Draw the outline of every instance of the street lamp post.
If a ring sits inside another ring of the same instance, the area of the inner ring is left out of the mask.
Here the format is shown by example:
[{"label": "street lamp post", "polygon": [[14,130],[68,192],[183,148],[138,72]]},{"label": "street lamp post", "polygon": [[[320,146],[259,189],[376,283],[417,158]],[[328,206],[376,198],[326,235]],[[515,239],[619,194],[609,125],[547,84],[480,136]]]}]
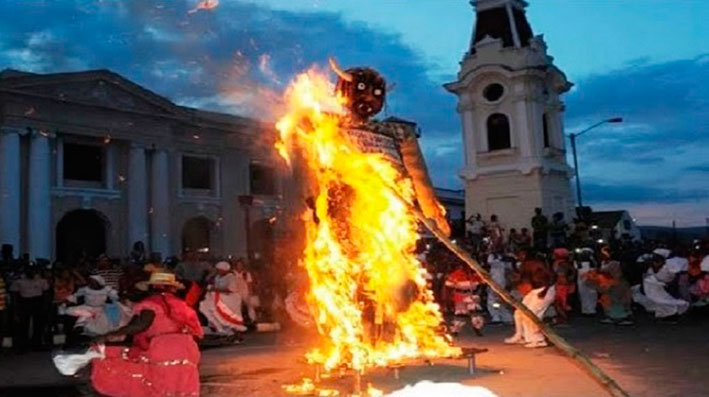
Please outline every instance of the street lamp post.
[{"label": "street lamp post", "polygon": [[583,208],[581,189],[581,186],[579,176],[579,169],[578,164],[577,153],[576,138],[589,131],[597,127],[606,123],[619,123],[623,122],[622,117],[613,117],[615,118],[606,119],[599,122],[590,126],[583,130],[577,133],[573,133],[569,134],[571,145],[573,157],[575,177],[576,181],[576,188],[578,207]]}]

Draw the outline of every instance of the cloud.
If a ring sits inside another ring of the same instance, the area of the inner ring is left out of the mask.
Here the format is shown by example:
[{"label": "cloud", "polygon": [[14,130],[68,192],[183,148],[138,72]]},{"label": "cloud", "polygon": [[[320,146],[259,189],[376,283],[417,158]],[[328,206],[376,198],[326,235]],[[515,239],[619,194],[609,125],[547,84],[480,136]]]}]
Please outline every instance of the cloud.
[{"label": "cloud", "polygon": [[577,82],[577,90],[569,94],[567,101],[567,125],[569,131],[577,131],[600,120],[615,116],[624,117],[622,124],[607,124],[579,138],[579,158],[584,192],[591,204],[607,205],[614,202],[620,206],[629,203],[657,204],[659,208],[673,202],[694,208],[698,223],[709,213],[709,206],[704,198],[709,196],[709,179],[697,177],[697,173],[708,172],[709,167],[705,162],[709,148],[709,87],[705,82],[709,80],[709,65],[706,54],[694,58],[653,64],[644,59],[628,63],[625,68],[591,76]]},{"label": "cloud", "polygon": [[709,197],[709,189],[703,188],[693,188],[680,191],[673,189],[665,189],[661,187],[641,185],[636,185],[629,183],[621,185],[614,185],[582,182],[582,190],[585,199],[595,202],[628,202],[647,203],[684,202],[697,200],[699,198]]},{"label": "cloud", "polygon": [[[0,66],[40,72],[53,72],[107,67],[142,85],[181,104],[266,118],[292,76],[315,63],[324,65],[328,56],[336,56],[343,66],[369,65],[381,71],[389,82],[396,84],[382,116],[395,115],[417,121],[422,129],[422,145],[434,182],[441,187],[460,188],[457,172],[463,166],[459,116],[455,111],[456,98],[442,89],[441,83],[454,80],[454,76],[440,76],[417,49],[406,46],[399,35],[381,31],[363,23],[346,22],[340,14],[327,12],[299,12],[269,9],[260,2],[220,1],[217,8],[193,12],[198,0],[51,1],[14,2],[0,0],[0,15],[13,15],[0,25]],[[579,159],[584,191],[592,205],[661,204],[677,201],[707,215],[709,207],[701,198],[709,191],[709,179],[700,176],[708,171],[705,162],[709,140],[709,53],[695,58],[657,64],[644,57],[627,63],[621,69],[601,72],[576,81],[576,88],[567,95],[567,129],[574,132],[603,119],[616,115],[624,117],[624,123],[602,126],[579,139]]]},{"label": "cloud", "polygon": [[[41,1],[29,3],[0,1],[0,14],[12,16],[0,28],[0,65],[38,72],[51,72],[97,68],[109,68],[144,86],[181,104],[268,118],[286,84],[297,73],[316,63],[324,65],[328,56],[336,56],[343,66],[368,65],[380,70],[387,80],[397,86],[390,96],[383,116],[394,115],[418,121],[427,140],[435,141],[458,135],[459,123],[455,108],[455,97],[445,92],[440,81],[432,81],[424,56],[401,42],[401,36],[376,30],[365,24],[346,22],[338,13],[320,12],[303,13],[273,10],[251,2],[222,1],[215,9],[194,11],[198,1],[177,0],[168,2],[155,0],[100,2],[77,1],[56,2]],[[459,147],[449,142],[446,146],[426,148],[434,178],[440,184],[453,187],[460,185],[456,173],[461,166]]]},{"label": "cloud", "polygon": [[698,164],[700,165],[690,166],[685,168],[684,170],[688,172],[699,173],[709,173],[709,164]]}]

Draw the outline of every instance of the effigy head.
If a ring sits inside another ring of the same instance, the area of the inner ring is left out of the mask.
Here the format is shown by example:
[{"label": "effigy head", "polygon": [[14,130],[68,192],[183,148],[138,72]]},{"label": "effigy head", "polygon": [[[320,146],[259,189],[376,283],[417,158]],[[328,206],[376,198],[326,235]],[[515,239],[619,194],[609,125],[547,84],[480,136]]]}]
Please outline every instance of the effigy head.
[{"label": "effigy head", "polygon": [[330,65],[333,70],[338,76],[336,91],[347,100],[347,107],[353,115],[360,120],[365,121],[374,115],[380,112],[385,102],[386,90],[386,83],[382,76],[374,69],[361,67],[351,68],[343,71],[331,57],[330,60]]}]

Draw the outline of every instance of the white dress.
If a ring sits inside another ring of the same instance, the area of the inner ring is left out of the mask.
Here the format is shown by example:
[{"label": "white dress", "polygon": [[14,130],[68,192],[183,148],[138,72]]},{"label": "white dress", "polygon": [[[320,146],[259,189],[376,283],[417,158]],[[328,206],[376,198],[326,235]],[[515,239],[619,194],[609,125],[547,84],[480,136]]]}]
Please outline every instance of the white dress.
[{"label": "white dress", "polygon": [[596,289],[595,289],[587,284],[584,276],[593,269],[591,267],[591,262],[584,261],[577,264],[578,273],[577,280],[577,285],[579,296],[581,303],[581,308],[582,314],[595,314],[596,312],[597,301],[598,297]]},{"label": "white dress", "polygon": [[[245,331],[246,329],[241,312],[242,303],[241,296],[238,292],[237,277],[235,273],[230,272],[224,275],[217,275],[214,280],[214,284],[215,290],[206,293],[203,301],[200,302],[199,309],[205,316],[208,320],[210,325],[220,334],[231,334],[235,331]],[[230,292],[218,292],[227,290]]]},{"label": "white dress", "polygon": [[[126,324],[130,319],[132,314],[129,308],[123,305],[118,302],[119,298],[117,291],[108,285],[98,290],[87,287],[79,288],[75,294],[71,295],[68,299],[71,302],[77,302],[79,298],[83,297],[85,303],[82,305],[69,307],[61,313],[77,317],[76,327],[84,327],[84,333],[91,335],[102,335],[117,329]],[[110,298],[114,303],[109,305],[107,302]],[[109,315],[108,310],[112,313]]]}]

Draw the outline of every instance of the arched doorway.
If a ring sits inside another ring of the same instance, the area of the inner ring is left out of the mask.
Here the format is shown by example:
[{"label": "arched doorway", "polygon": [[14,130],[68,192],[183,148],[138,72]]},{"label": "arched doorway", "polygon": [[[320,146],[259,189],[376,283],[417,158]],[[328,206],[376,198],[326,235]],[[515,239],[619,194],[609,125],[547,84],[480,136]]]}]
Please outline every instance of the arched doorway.
[{"label": "arched doorway", "polygon": [[69,212],[58,222],[56,229],[56,252],[58,260],[67,263],[73,263],[84,254],[88,257],[95,258],[106,251],[106,232],[108,225],[106,218],[99,211],[82,209]]},{"label": "arched doorway", "polygon": [[182,231],[182,249],[183,253],[190,252],[196,252],[207,253],[211,251],[211,221],[204,217],[199,216],[188,220],[184,224]]}]

